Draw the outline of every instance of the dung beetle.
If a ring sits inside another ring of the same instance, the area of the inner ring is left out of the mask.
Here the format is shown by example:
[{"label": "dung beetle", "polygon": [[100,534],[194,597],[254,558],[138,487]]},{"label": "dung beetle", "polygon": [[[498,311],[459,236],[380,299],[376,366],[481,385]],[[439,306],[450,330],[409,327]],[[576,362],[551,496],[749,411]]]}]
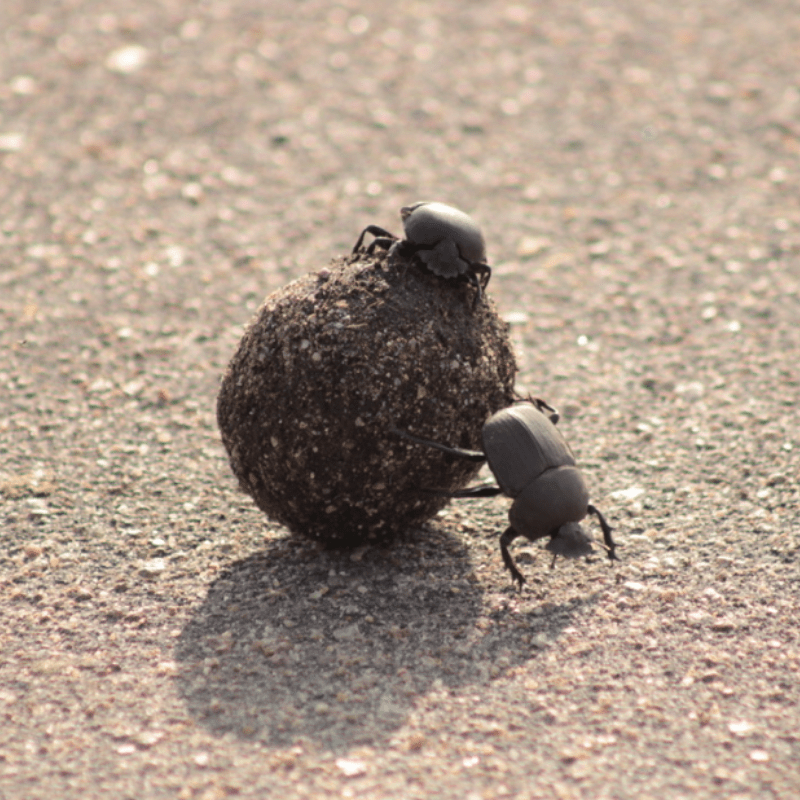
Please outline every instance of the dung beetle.
[{"label": "dung beetle", "polygon": [[456,208],[439,202],[420,202],[401,208],[400,212],[406,238],[400,239],[381,227],[374,225],[367,226],[362,232],[353,249],[354,254],[361,249],[366,233],[375,237],[365,251],[371,254],[377,246],[389,250],[390,263],[397,256],[408,258],[416,257],[420,264],[435,275],[448,279],[464,280],[477,289],[476,301],[482,297],[491,276],[491,268],[486,262],[485,242],[480,228],[470,216]]},{"label": "dung beetle", "polygon": [[531,399],[526,403],[503,409],[490,417],[482,428],[483,452],[454,448],[395,429],[391,432],[415,443],[433,447],[449,455],[476,462],[487,461],[499,486],[478,486],[444,494],[451,497],[487,497],[505,494],[514,500],[509,512],[510,525],[500,537],[500,548],[504,564],[520,587],[526,581],[516,566],[507,547],[520,535],[532,541],[548,536],[550,540],[545,548],[553,554],[552,568],[557,557],[574,558],[593,552],[592,537],[585,532],[579,522],[589,514],[596,515],[602,530],[606,549],[610,560],[617,560],[616,547],[611,535],[612,529],[603,516],[589,501],[589,493],[570,447],[556,426],[559,414],[542,400]]}]

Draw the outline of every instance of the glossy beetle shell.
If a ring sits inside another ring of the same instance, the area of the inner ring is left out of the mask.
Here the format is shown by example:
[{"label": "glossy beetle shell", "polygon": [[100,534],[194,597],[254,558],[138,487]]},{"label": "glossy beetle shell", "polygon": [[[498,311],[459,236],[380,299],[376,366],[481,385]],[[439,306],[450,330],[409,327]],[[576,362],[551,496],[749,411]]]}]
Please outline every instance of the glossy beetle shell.
[{"label": "glossy beetle shell", "polygon": [[[560,530],[567,523],[576,523],[586,517],[589,500],[589,493],[580,471],[574,466],[561,466],[553,468],[548,468],[526,486],[515,499],[509,511],[509,520],[513,528],[532,541],[552,534],[556,530]],[[565,547],[569,550],[569,542],[565,539]],[[592,552],[590,547],[584,552]]]},{"label": "glossy beetle shell", "polygon": [[470,216],[456,208],[440,202],[421,202],[401,209],[401,213],[406,239],[414,244],[432,245],[433,249],[420,251],[419,256],[430,270],[441,277],[451,278],[467,272],[473,263],[486,264],[485,241],[480,228]]},{"label": "glossy beetle shell", "polygon": [[[483,427],[482,436],[484,450],[491,469],[504,493],[510,497],[517,498],[523,491],[546,471],[562,467],[575,467],[576,461],[568,443],[548,417],[533,405],[525,404],[504,409],[489,418]],[[585,514],[588,495],[582,508]]]},{"label": "glossy beetle shell", "polygon": [[592,553],[591,539],[577,523],[586,517],[589,501],[589,492],[569,445],[548,416],[533,405],[521,405],[501,410],[485,422],[482,434],[484,450],[493,473],[503,492],[515,500],[509,511],[509,521],[514,530],[532,541],[548,536],[552,537],[547,547],[555,555],[572,558]]}]

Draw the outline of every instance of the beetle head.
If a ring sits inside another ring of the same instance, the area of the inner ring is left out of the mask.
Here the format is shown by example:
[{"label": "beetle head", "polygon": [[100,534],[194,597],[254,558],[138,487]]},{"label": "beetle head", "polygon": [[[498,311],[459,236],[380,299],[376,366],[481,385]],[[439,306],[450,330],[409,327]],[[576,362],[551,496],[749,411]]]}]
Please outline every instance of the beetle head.
[{"label": "beetle head", "polygon": [[429,204],[429,201],[421,201],[413,204],[409,206],[405,206],[400,209],[401,220],[405,222],[408,218],[414,211],[422,206]]},{"label": "beetle head", "polygon": [[469,265],[461,259],[455,242],[451,239],[444,239],[433,248],[429,250],[421,250],[418,254],[421,261],[426,265],[429,270],[440,277],[453,278],[467,271]]},{"label": "beetle head", "polygon": [[551,534],[551,538],[545,548],[556,556],[567,558],[576,558],[593,552],[592,537],[584,531],[583,527],[578,522],[567,522]]}]

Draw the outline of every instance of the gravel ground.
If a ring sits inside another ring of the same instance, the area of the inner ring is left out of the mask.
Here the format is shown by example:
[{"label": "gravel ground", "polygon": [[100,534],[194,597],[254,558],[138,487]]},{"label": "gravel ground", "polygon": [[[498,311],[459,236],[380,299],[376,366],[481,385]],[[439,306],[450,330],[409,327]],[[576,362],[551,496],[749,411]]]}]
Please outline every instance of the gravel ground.
[{"label": "gravel ground", "polygon": [[[3,2],[0,11],[0,384],[1,601],[0,650],[0,798],[285,798],[795,798],[800,792],[800,514],[798,510],[800,311],[800,94],[795,2],[608,0],[564,4],[473,1],[417,3],[223,0]],[[613,568],[601,556],[551,569],[540,547],[515,543],[514,555],[529,582],[521,594],[510,584],[497,548],[509,500],[456,500],[434,521],[391,545],[330,554],[268,523],[231,475],[213,416],[219,381],[246,323],[267,293],[345,253],[367,223],[398,229],[398,208],[420,198],[462,206],[482,224],[494,275],[488,291],[510,324],[520,368],[519,387],[560,407],[562,428],[585,471],[594,502],[614,524],[621,562]]]}]

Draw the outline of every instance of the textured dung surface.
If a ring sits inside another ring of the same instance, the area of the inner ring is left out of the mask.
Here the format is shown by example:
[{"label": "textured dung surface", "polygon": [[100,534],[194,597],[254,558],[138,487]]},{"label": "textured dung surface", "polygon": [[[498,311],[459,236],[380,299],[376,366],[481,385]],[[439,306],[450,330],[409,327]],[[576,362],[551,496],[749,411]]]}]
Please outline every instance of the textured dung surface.
[{"label": "textured dung surface", "polygon": [[477,474],[480,465],[455,459],[423,446],[408,444],[388,430],[393,427],[457,446],[480,449],[480,429],[488,416],[513,401],[515,365],[504,324],[489,301],[473,305],[474,289],[424,274],[419,268],[401,261],[389,270],[384,253],[371,256],[359,254],[299,279],[268,297],[248,329],[224,377],[218,401],[218,421],[231,466],[242,487],[269,516],[296,532],[338,546],[388,538],[432,516],[449,501],[423,488],[455,490]]}]

